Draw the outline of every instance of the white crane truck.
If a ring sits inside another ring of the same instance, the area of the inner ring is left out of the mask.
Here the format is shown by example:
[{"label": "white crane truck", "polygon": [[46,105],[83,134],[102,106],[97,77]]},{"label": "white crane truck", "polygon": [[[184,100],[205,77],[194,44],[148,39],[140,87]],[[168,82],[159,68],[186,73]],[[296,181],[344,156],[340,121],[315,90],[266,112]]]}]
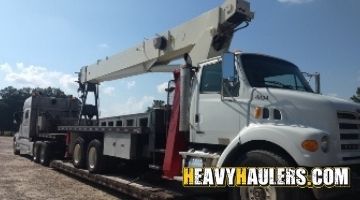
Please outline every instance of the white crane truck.
[{"label": "white crane truck", "polygon": [[[360,106],[348,101],[322,95],[313,91],[297,66],[285,60],[265,55],[239,52],[235,53],[228,53],[233,34],[238,30],[247,26],[253,17],[249,3],[242,0],[226,0],[223,4],[193,19],[135,47],[87,66],[81,68],[79,75],[79,90],[81,94],[81,103],[72,98],[58,99],[33,96],[25,102],[22,124],[19,131],[14,138],[14,153],[31,154],[35,161],[47,164],[54,155],[55,150],[71,156],[73,164],[76,168],[85,168],[92,173],[100,172],[102,168],[107,165],[107,158],[119,158],[123,160],[135,160],[146,161],[151,169],[162,170],[163,177],[169,179],[179,179],[182,167],[260,166],[302,166],[306,167],[327,166],[348,166],[352,168],[352,177],[356,179],[360,162]],[[172,105],[153,109],[149,112],[111,118],[99,119],[98,105],[99,91],[98,87],[101,82],[119,79],[149,72],[174,72],[174,87],[170,87],[166,90],[174,95]],[[300,199],[304,190],[297,189],[240,187],[229,191],[230,197],[234,199],[256,199]],[[338,190],[327,190],[313,189],[315,196],[320,199],[329,194],[337,194]],[[181,57],[186,61],[184,66],[169,65],[170,62]],[[93,105],[87,103],[89,93],[94,94],[95,100]],[[61,119],[60,113],[66,113]],[[75,121],[74,114],[78,116]],[[67,121],[72,123],[59,123]]]}]

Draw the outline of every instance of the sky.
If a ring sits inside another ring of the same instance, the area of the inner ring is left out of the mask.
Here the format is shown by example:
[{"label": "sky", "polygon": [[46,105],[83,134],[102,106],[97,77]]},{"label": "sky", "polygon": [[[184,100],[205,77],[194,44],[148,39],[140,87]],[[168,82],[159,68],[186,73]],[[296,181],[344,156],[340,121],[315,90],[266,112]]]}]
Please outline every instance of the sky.
[{"label": "sky", "polygon": [[[180,1],[158,0],[154,1],[116,0],[54,0],[50,1],[40,0],[0,0],[0,88],[11,85],[15,87],[59,87],[68,93],[77,96],[76,73],[83,66],[95,63],[99,59],[115,54],[141,43],[144,39],[148,39],[197,16],[204,12],[222,4],[223,0],[184,0]],[[229,49],[249,52],[262,53],[282,58],[293,62],[303,71],[313,73],[318,71],[321,75],[322,94],[349,99],[360,85],[360,11],[360,0],[250,0],[252,9],[256,16],[247,28],[237,32]],[[147,74],[119,80],[101,83],[100,99],[101,117],[145,111],[154,99],[165,99],[166,95],[164,91],[167,81],[172,78],[172,74]]]}]

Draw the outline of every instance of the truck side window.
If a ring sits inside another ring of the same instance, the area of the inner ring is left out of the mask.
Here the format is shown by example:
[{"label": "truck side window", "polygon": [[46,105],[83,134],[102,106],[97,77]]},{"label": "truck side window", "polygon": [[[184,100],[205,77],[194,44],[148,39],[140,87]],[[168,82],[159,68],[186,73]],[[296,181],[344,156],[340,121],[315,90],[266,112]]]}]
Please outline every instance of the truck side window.
[{"label": "truck side window", "polygon": [[126,125],[129,127],[134,126],[134,120],[132,119],[130,119],[126,121]]},{"label": "truck side window", "polygon": [[29,110],[26,110],[25,115],[25,119],[28,119],[29,117]]},{"label": "truck side window", "polygon": [[222,75],[221,62],[217,62],[219,63],[208,65],[203,67],[201,80],[200,87],[200,93],[220,93],[221,91],[221,83]]},{"label": "truck side window", "polygon": [[120,120],[118,121],[116,121],[116,126],[117,126],[121,127],[122,125],[122,121]]}]

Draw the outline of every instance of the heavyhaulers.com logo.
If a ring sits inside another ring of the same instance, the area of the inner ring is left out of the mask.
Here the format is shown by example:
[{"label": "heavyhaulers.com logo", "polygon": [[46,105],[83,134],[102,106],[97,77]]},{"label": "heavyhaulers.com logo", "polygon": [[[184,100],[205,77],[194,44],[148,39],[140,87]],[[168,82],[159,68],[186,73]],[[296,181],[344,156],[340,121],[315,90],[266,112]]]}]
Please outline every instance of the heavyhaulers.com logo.
[{"label": "heavyhaulers.com logo", "polygon": [[278,186],[285,187],[289,186],[308,187],[350,187],[350,169],[345,167],[314,168],[308,171],[306,168],[301,167],[297,168],[289,167],[234,167],[232,168],[183,168],[183,186],[190,186],[215,187],[231,186],[229,187],[240,186]]}]

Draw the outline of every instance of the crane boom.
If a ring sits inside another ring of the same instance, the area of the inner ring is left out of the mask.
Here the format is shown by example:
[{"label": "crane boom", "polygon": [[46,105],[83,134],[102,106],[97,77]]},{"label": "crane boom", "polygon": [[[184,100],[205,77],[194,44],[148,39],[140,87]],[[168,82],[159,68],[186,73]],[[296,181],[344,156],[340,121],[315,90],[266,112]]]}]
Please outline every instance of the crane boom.
[{"label": "crane boom", "polygon": [[94,64],[88,66],[82,67],[79,76],[79,83],[98,83],[127,77],[149,72],[168,72],[173,70],[173,67],[166,65],[173,60],[181,57],[185,54],[189,55],[194,63],[197,63],[208,58],[220,55],[229,48],[232,37],[234,32],[239,25],[244,22],[248,23],[253,18],[253,14],[250,10],[250,6],[248,2],[243,0],[226,0],[222,5],[211,10],[195,18],[164,33],[159,35],[154,40],[145,40],[139,45],[122,52],[98,61]]},{"label": "crane boom", "polygon": [[[226,0],[223,4],[201,15],[158,36],[152,40],[145,40],[139,45],[122,52],[98,61],[94,64],[82,67],[79,74],[79,90],[81,94],[82,105],[79,117],[79,125],[84,119],[86,124],[92,124],[92,118],[96,116],[96,125],[99,121],[99,113],[98,108],[99,90],[98,86],[100,82],[113,80],[150,72],[169,72],[174,70],[174,67],[168,64],[172,61],[181,57],[188,58],[187,65],[190,59],[192,63],[196,64],[208,58],[218,56],[228,50],[234,33],[239,25],[245,22],[247,26],[253,17],[253,13],[250,10],[250,4],[244,0]],[[95,98],[95,105],[85,103],[89,92],[93,93]]]}]

